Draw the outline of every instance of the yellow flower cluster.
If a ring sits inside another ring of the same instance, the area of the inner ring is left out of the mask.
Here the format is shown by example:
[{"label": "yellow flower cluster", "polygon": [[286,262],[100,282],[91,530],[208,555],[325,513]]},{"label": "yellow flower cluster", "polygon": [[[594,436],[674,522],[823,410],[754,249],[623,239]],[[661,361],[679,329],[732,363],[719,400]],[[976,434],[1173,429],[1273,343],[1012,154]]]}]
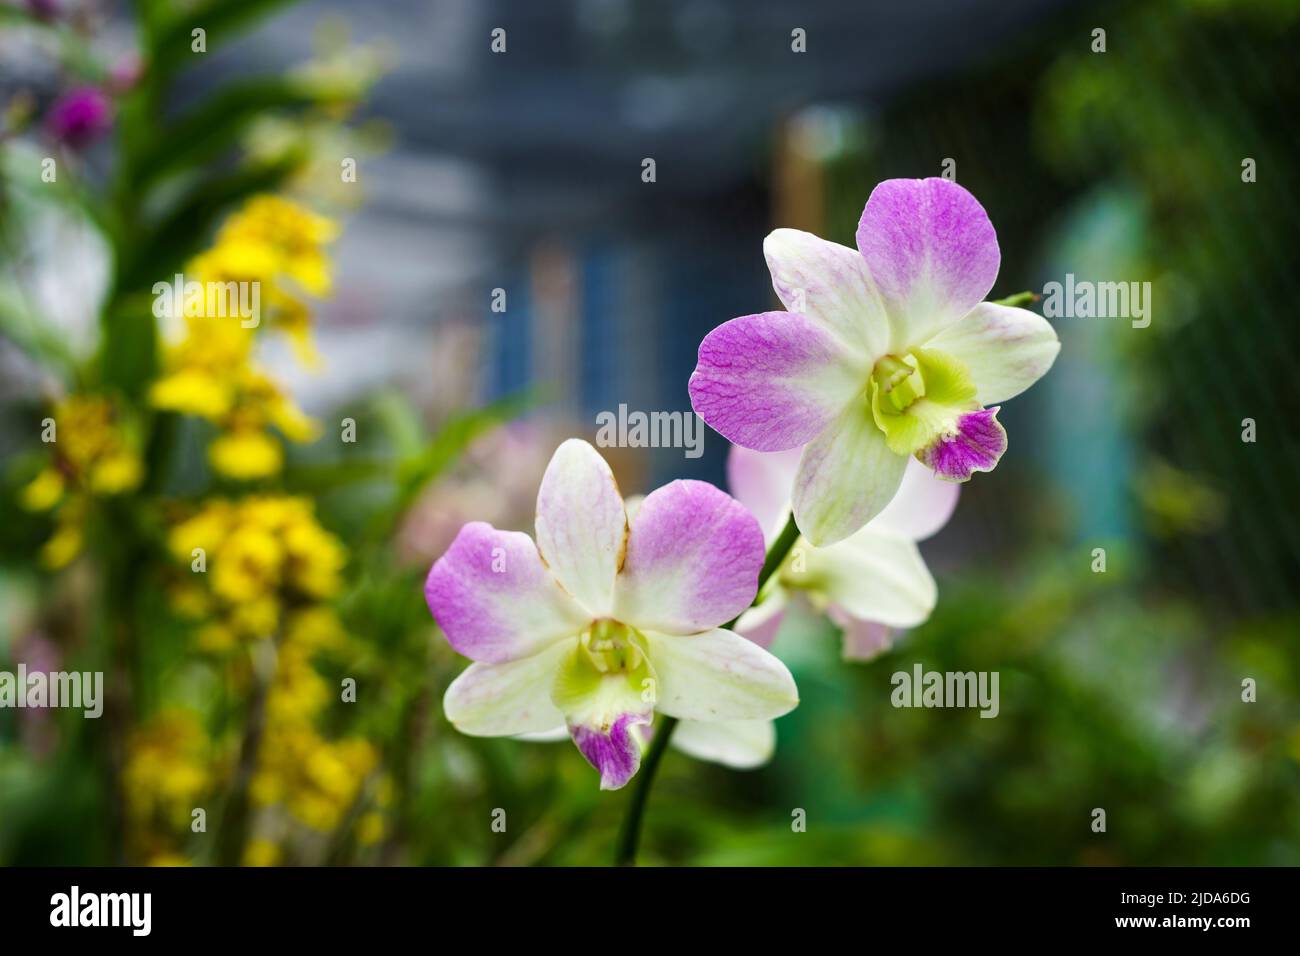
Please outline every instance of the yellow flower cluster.
[{"label": "yellow flower cluster", "polygon": [[177,834],[190,832],[193,810],[202,807],[204,797],[216,783],[211,757],[210,743],[197,716],[188,710],[169,709],[161,712],[133,732],[128,740],[123,776],[129,839],[134,856],[153,864],[185,862],[175,849]]},{"label": "yellow flower cluster", "polygon": [[200,632],[200,644],[209,650],[226,650],[242,640],[264,637],[279,632],[287,610],[334,596],[339,591],[346,554],[342,544],[316,521],[311,499],[287,496],[253,496],[236,501],[218,499],[205,503],[197,513],[171,528],[167,547],[177,559],[190,564],[192,570],[205,572],[202,581],[179,586],[173,591],[173,603],[183,614],[209,619]]},{"label": "yellow flower cluster", "polygon": [[186,267],[186,279],[204,284],[246,283],[259,290],[260,314],[255,328],[232,316],[185,315],[183,334],[165,348],[163,373],[150,389],[150,402],[156,408],[202,417],[218,425],[223,433],[209,445],[209,459],[218,473],[240,480],[252,480],[277,474],[283,465],[283,446],[266,430],[273,426],[290,442],[312,441],[318,433],[317,425],[257,366],[253,356],[256,331],[265,315],[266,325],[287,333],[301,361],[311,366],[319,362],[310,338],[311,313],[303,294],[322,299],[331,292],[330,264],[323,248],[337,236],[337,224],[279,196],[257,196],[224,223],[212,247],[194,258]]},{"label": "yellow flower cluster", "polygon": [[[264,728],[249,794],[257,807],[279,805],[300,822],[318,831],[332,831],[344,821],[380,759],[375,747],[363,738],[326,739],[315,726],[318,717],[342,695],[315,669],[318,656],[349,654],[350,641],[334,609],[321,602],[339,593],[346,554],[342,544],[316,522],[311,499],[285,496],[253,496],[236,501],[213,500],[169,531],[168,547],[175,558],[204,573],[173,592],[173,603],[180,611],[205,620],[198,633],[201,646],[214,651],[226,650],[241,642],[277,635],[274,675],[267,693]],[[278,843],[262,834],[249,841],[244,862],[271,865],[281,859]],[[382,818],[369,812],[358,837],[376,839],[383,828]]]},{"label": "yellow flower cluster", "polygon": [[324,738],[313,725],[321,711],[339,698],[341,691],[331,687],[311,663],[318,652],[340,652],[348,642],[335,616],[327,609],[317,608],[297,613],[287,628],[278,654],[276,675],[268,694],[266,726],[250,791],[255,805],[282,804],[296,820],[318,831],[329,832],[340,826],[357,800],[367,778],[378,765],[378,753],[371,743],[358,737],[332,741]]},{"label": "yellow flower cluster", "polygon": [[58,508],[56,531],[42,549],[40,559],[47,568],[56,569],[64,567],[80,553],[84,543],[84,526],[91,498],[116,495],[134,490],[143,479],[143,466],[131,430],[122,423],[113,402],[106,397],[93,395],[72,395],[57,403],[47,430],[53,459],[20,493],[20,503],[28,510],[41,512]]}]

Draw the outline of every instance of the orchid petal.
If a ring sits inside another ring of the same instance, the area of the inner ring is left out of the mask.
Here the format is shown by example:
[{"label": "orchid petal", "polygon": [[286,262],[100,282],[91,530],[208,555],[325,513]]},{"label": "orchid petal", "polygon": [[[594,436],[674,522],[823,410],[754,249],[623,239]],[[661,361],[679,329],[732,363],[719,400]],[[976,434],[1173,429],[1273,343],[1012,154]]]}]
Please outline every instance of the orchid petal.
[{"label": "orchid petal", "polygon": [[564,716],[552,701],[552,686],[560,664],[577,644],[576,640],[558,642],[534,655],[503,663],[474,663],[459,675],[447,689],[443,702],[445,715],[461,732],[473,736],[507,736],[545,732],[564,722]]},{"label": "orchid petal", "polygon": [[964,187],[943,178],[887,180],[876,186],[867,202],[857,230],[857,245],[888,311],[892,328],[891,351],[900,354],[928,342],[935,334],[967,315],[988,294],[998,274],[1001,259],[995,231],[982,205]]},{"label": "orchid petal", "polygon": [[640,763],[641,741],[633,729],[651,721],[654,710],[658,679],[654,668],[641,650],[640,642],[633,641],[628,648],[633,664],[626,670],[601,671],[581,645],[575,645],[559,667],[552,689],[552,699],[563,714],[573,740],[582,754],[601,774],[601,789],[619,789],[634,775]]},{"label": "orchid petal", "polygon": [[1028,310],[983,302],[955,324],[945,329],[927,343],[926,347],[953,356],[965,365],[977,388],[977,401],[984,406],[1000,403],[1019,394],[1033,384],[1051,368],[1061,346],[1054,329],[1046,319]]},{"label": "orchid petal", "polygon": [[1006,432],[996,417],[998,407],[963,414],[958,418],[954,433],[942,436],[917,453],[918,460],[932,469],[937,476],[956,482],[966,481],[975,471],[986,472],[993,470],[1007,448]]},{"label": "orchid petal", "polygon": [[698,364],[688,384],[693,408],[710,426],[733,442],[762,451],[779,451],[806,443],[823,429],[862,386],[870,369],[858,368],[839,339],[808,318],[793,313],[767,312],[733,319],[710,332],[700,344]]},{"label": "orchid petal", "polygon": [[960,485],[941,479],[914,458],[909,458],[898,490],[888,505],[869,523],[868,528],[917,541],[923,540],[938,532],[949,520],[955,509],[960,491]]},{"label": "orchid petal", "polygon": [[793,491],[793,510],[799,530],[814,546],[822,547],[848,537],[877,515],[891,500],[900,484],[907,459],[891,451],[864,402],[855,402],[804,449]]},{"label": "orchid petal", "polygon": [[792,229],[777,229],[764,241],[764,253],[778,297],[790,312],[803,314],[833,333],[868,367],[880,356],[887,352],[890,342],[890,326],[886,312],[863,257],[857,250],[824,240],[810,233]]},{"label": "orchid petal", "polygon": [[786,571],[790,586],[815,592],[857,618],[896,627],[912,627],[929,618],[937,599],[937,587],[915,543],[908,539],[889,535],[867,528],[830,547],[808,549],[800,572]]},{"label": "orchid petal", "polygon": [[670,741],[673,747],[693,757],[738,769],[750,769],[768,763],[775,749],[776,737],[774,722],[769,720],[708,722],[680,721]]},{"label": "orchid petal", "polygon": [[783,588],[773,587],[758,605],[746,611],[741,615],[734,628],[735,632],[752,641],[765,649],[770,649],[778,634],[787,608],[787,597]]},{"label": "orchid petal", "polygon": [[653,491],[640,505],[629,533],[627,556],[617,583],[615,617],[635,627],[679,634],[689,634],[715,627],[735,617],[750,605],[757,592],[757,578],[764,560],[764,539],[756,519],[737,501],[708,483],[680,479]]},{"label": "orchid petal", "polygon": [[778,536],[790,512],[790,498],[803,448],[799,446],[779,452],[760,452],[733,444],[729,450],[726,468],[728,485],[732,493],[758,520],[765,533],[765,539],[770,543]]},{"label": "orchid petal", "polygon": [[856,618],[837,605],[830,605],[827,609],[827,616],[842,631],[842,654],[844,659],[849,661],[864,662],[874,659],[889,649],[892,644],[892,629],[878,622]]},{"label": "orchid petal", "polygon": [[728,630],[716,629],[690,636],[646,633],[648,652],[658,678],[656,707],[662,713],[683,719],[706,721],[772,719],[790,711],[798,704],[798,694],[793,678],[784,664],[758,645]]},{"label": "orchid petal", "polygon": [[501,662],[525,657],[558,640],[575,634],[591,619],[558,584],[544,564],[532,540],[526,534],[498,530],[483,522],[465,524],[443,556],[433,565],[425,582],[425,596],[430,610],[454,650],[480,662]]},{"label": "orchid petal", "polygon": [[537,545],[543,557],[562,586],[595,617],[608,616],[612,605],[614,580],[623,560],[627,534],[627,522],[622,499],[609,466],[591,445],[579,439],[569,439],[559,446],[546,469],[538,494],[536,520]]}]

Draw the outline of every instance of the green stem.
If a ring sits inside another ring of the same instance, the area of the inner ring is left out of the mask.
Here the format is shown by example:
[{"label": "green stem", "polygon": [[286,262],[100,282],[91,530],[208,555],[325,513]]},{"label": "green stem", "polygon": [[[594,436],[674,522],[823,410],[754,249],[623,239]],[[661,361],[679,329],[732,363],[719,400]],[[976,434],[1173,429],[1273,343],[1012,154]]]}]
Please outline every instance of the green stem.
[{"label": "green stem", "polygon": [[1042,297],[1031,291],[1026,291],[1011,295],[999,300],[992,300],[992,304],[995,304],[1012,307],[1019,307],[1027,305],[1039,300]]},{"label": "green stem", "polygon": [[[639,769],[629,805],[619,833],[614,864],[621,866],[635,865],[645,808],[658,767],[678,722],[676,718],[665,716],[653,737]],[[758,578],[757,592],[753,603],[757,604],[765,585],[789,554],[799,537],[799,531],[792,514],[768,552]],[[739,615],[723,627],[733,629],[739,619]]]}]

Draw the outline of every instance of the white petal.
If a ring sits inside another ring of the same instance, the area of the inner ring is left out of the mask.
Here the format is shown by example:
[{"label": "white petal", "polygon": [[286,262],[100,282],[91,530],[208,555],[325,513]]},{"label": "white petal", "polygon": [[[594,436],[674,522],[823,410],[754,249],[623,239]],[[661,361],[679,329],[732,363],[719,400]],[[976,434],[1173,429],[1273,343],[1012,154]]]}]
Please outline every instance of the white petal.
[{"label": "white petal", "polygon": [[937,587],[915,543],[910,540],[866,529],[829,548],[809,549],[806,555],[804,573],[791,573],[792,580],[834,603],[854,617],[896,627],[912,627],[927,620],[937,601]]},{"label": "white petal", "polygon": [[869,523],[868,528],[917,541],[923,540],[936,533],[946,524],[955,509],[960,492],[960,484],[938,478],[932,471],[914,458],[909,458],[901,483],[893,498],[881,513]]},{"label": "white petal", "polygon": [[801,445],[781,452],[761,452],[733,444],[729,449],[727,463],[727,480],[730,491],[758,520],[769,544],[777,538],[789,514],[791,495],[803,449]]},{"label": "white petal", "polygon": [[793,510],[799,530],[815,546],[822,547],[848,537],[881,512],[893,497],[901,481],[908,457],[890,451],[864,400],[857,400],[804,449],[793,494]]},{"label": "white petal", "polygon": [[769,761],[775,749],[776,738],[774,722],[770,720],[707,722],[681,721],[676,727],[670,742],[672,746],[693,757],[739,769],[755,768]]},{"label": "white petal", "polygon": [[747,610],[741,615],[734,628],[737,633],[766,649],[771,647],[779,632],[787,607],[788,598],[784,588],[778,585],[769,588],[762,600],[758,605]]},{"label": "white petal", "polygon": [[577,644],[576,638],[561,641],[532,656],[497,664],[473,663],[448,686],[443,703],[445,715],[460,731],[472,736],[509,736],[547,731],[565,722],[564,716],[552,701],[551,691],[560,663]]},{"label": "white petal", "polygon": [[570,734],[567,726],[561,725],[550,730],[534,732],[516,735],[515,739],[528,742],[543,743],[554,743],[569,740]]},{"label": "white petal", "polygon": [[860,619],[849,614],[837,605],[831,604],[827,609],[827,616],[842,632],[842,656],[847,661],[869,661],[888,650],[893,640],[893,630],[887,626],[878,622]]},{"label": "white petal", "polygon": [[984,406],[998,404],[1021,393],[1045,374],[1053,363],[1061,347],[1055,331],[1046,319],[1028,310],[983,302],[959,321],[932,338],[926,346],[956,358],[966,366],[977,387],[977,400]]},{"label": "white petal", "polygon": [[884,305],[869,274],[866,261],[857,250],[824,240],[810,233],[787,228],[775,230],[764,241],[764,251],[776,293],[788,310],[808,316],[836,334],[867,369],[889,349],[890,327]]},{"label": "white petal", "polygon": [[669,716],[701,721],[771,719],[788,712],[798,705],[798,694],[793,678],[783,663],[758,645],[730,631],[715,629],[695,635],[666,635],[652,632],[646,634],[650,658],[658,679],[656,709]]},{"label": "white petal", "polygon": [[623,559],[627,533],[627,521],[622,499],[608,464],[590,444],[578,439],[569,439],[559,446],[549,463],[538,493],[536,523],[537,544],[542,556],[564,588],[595,617],[608,616],[612,607],[614,580]]}]

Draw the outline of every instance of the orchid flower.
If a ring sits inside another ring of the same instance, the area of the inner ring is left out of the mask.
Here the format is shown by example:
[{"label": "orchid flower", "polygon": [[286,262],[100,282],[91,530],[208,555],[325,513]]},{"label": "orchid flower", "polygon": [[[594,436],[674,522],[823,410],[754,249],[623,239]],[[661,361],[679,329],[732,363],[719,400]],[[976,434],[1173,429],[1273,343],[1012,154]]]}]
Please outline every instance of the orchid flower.
[{"label": "orchid flower", "polygon": [[563,725],[582,754],[600,773],[602,790],[622,787],[638,770],[646,728],[656,712],[683,720],[708,723],[771,719],[790,711],[798,702],[794,681],[786,667],[765,649],[721,626],[751,605],[764,559],[763,535],[755,518],[730,496],[704,482],[677,480],[649,494],[630,520],[609,466],[589,443],[571,438],[557,449],[542,479],[537,501],[536,543],[523,533],[498,530],[480,521],[467,524],[429,573],[425,590],[429,608],[454,649],[475,661],[447,688],[443,710],[457,729],[474,736],[513,736],[542,733]]},{"label": "orchid flower", "polygon": [[[937,587],[915,543],[940,531],[953,513],[961,486],[940,479],[913,459],[908,463],[895,497],[873,520],[844,540],[820,549],[800,539],[765,587],[758,605],[741,616],[736,629],[765,648],[772,645],[790,602],[798,597],[826,615],[842,630],[844,658],[851,660],[870,660],[890,647],[892,629],[914,627],[927,620],[937,601]],[[790,514],[790,497],[802,449],[766,454],[733,445],[727,462],[729,487],[774,539]]]},{"label": "orchid flower", "polygon": [[908,456],[913,456],[941,478],[958,482],[995,467],[1006,448],[1006,434],[996,417],[1001,402],[1022,392],[1048,371],[1060,347],[1051,325],[1033,312],[982,300],[993,286],[1001,262],[996,235],[984,209],[969,192],[952,181],[932,179],[883,181],[872,192],[858,225],[857,251],[797,230],[777,229],[763,245],[776,293],[789,311],[747,315],[724,323],[704,338],[689,388],[694,408],[708,424],[734,443],[758,451],[783,451],[804,445],[793,493],[793,514],[801,533],[819,548],[847,538],[884,509],[902,481]]}]

